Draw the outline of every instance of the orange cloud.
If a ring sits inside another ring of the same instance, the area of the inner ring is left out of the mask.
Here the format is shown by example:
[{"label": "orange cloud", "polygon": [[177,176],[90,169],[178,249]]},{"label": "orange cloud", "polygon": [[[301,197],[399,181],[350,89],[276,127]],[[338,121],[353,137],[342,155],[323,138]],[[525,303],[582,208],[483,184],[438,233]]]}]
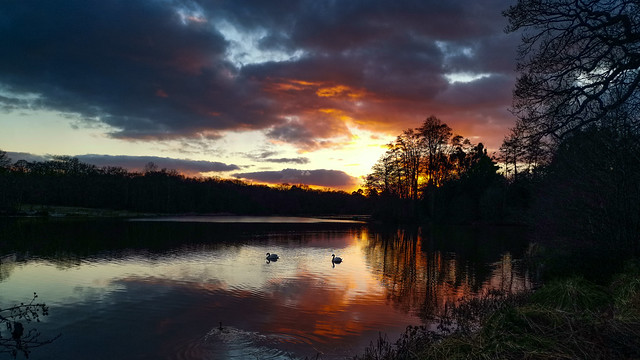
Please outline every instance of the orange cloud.
[{"label": "orange cloud", "polygon": [[364,92],[355,90],[350,87],[343,85],[338,85],[330,87],[323,87],[317,90],[316,93],[318,97],[338,97],[345,96],[354,99],[360,98],[364,96]]},{"label": "orange cloud", "polygon": [[496,93],[478,85],[479,89],[471,89],[469,85],[464,85],[464,90],[456,89],[463,85],[451,86],[439,93],[423,97],[402,96],[391,89],[382,88],[366,89],[360,84],[347,79],[331,78],[326,81],[285,76],[262,78],[261,88],[274,106],[274,110],[281,122],[273,124],[268,133],[270,140],[275,142],[293,144],[301,151],[314,151],[324,148],[338,148],[345,145],[345,139],[353,140],[352,129],[363,130],[386,136],[396,136],[404,129],[418,127],[427,116],[434,114],[454,129],[455,133],[469,138],[475,142],[483,142],[491,151],[497,148],[501,142],[505,126],[506,110],[495,109],[497,105],[482,92]]},{"label": "orange cloud", "polygon": [[352,118],[345,113],[345,111],[339,109],[331,108],[322,108],[318,110],[318,111],[322,113],[327,114],[331,116],[335,119],[338,119],[344,122],[346,122],[352,120]]},{"label": "orange cloud", "polygon": [[290,79],[280,79],[280,80],[268,82],[264,88],[265,90],[270,92],[291,91],[301,91],[306,90],[310,88],[316,88],[322,85],[318,82],[313,82],[300,80]]}]

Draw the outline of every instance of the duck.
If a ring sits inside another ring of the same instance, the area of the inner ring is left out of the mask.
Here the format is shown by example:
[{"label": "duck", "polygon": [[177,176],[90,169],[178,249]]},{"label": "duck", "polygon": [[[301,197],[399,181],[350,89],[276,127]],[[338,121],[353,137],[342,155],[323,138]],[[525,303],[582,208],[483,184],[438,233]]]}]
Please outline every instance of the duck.
[{"label": "duck", "polygon": [[336,255],[334,254],[332,254],[332,263],[340,263],[342,262],[342,258],[334,256]]},{"label": "duck", "polygon": [[279,256],[276,254],[274,254],[266,253],[266,259],[271,261],[278,260]]}]

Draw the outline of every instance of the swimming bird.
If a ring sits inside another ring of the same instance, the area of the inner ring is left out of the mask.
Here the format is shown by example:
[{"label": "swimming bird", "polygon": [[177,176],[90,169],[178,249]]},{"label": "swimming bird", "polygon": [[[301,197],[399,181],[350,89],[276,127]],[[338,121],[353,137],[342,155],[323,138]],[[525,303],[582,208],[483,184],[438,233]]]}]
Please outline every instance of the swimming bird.
[{"label": "swimming bird", "polygon": [[266,259],[271,261],[278,260],[278,258],[279,258],[277,254],[274,254],[266,253]]},{"label": "swimming bird", "polygon": [[219,334],[225,334],[229,333],[229,329],[222,326],[222,322],[219,322],[219,327],[217,329]]},{"label": "swimming bird", "polygon": [[334,254],[332,254],[332,263],[340,263],[342,262],[342,258],[334,256],[336,255]]}]

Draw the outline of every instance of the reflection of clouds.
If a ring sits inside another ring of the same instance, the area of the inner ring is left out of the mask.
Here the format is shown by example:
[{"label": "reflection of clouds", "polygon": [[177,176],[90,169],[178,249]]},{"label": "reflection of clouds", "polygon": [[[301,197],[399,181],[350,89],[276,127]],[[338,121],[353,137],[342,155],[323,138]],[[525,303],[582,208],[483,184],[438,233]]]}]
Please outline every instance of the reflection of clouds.
[{"label": "reflection of clouds", "polygon": [[[364,347],[381,332],[397,335],[408,325],[416,325],[431,318],[447,302],[474,295],[489,287],[516,290],[527,284],[518,263],[509,252],[494,252],[479,259],[468,254],[477,252],[475,248],[465,253],[456,249],[431,248],[423,234],[400,231],[391,233],[377,232],[358,226],[347,230],[325,231],[287,231],[283,228],[258,232],[235,242],[181,246],[170,251],[149,254],[147,250],[118,251],[117,256],[84,258],[74,267],[62,267],[50,261],[29,261],[12,268],[10,276],[0,283],[0,295],[18,293],[27,287],[45,296],[55,315],[65,319],[65,338],[86,342],[87,352],[105,347],[83,330],[93,326],[114,337],[118,327],[127,327],[136,336],[122,341],[134,343],[138,351],[165,354],[183,350],[193,352],[191,358],[226,358],[243,350],[234,341],[221,348],[221,338],[207,336],[221,322],[226,329],[238,329],[242,334],[268,335],[249,339],[248,348],[268,347],[312,357],[319,352],[333,354],[340,349],[349,349],[345,357]],[[279,253],[280,261],[265,264],[265,252]],[[332,269],[331,253],[343,256],[344,262]],[[68,340],[61,338],[59,348],[69,348]],[[499,261],[489,265],[485,258]]]}]

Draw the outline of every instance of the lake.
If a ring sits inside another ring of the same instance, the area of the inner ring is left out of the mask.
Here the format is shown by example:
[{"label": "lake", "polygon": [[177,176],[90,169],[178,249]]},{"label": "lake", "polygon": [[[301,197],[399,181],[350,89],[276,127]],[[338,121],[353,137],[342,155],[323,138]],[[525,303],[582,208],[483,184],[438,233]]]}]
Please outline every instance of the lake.
[{"label": "lake", "polygon": [[[37,291],[39,301],[49,305],[49,314],[38,323],[25,323],[25,329],[38,329],[41,341],[60,335],[53,343],[33,349],[30,359],[316,359],[341,359],[358,354],[381,333],[393,341],[410,325],[430,324],[446,302],[478,295],[490,289],[518,291],[532,286],[527,270],[520,260],[527,245],[522,229],[503,227],[447,227],[427,229],[390,229],[353,221],[304,218],[246,217],[197,217],[127,219],[42,219],[34,218],[0,219],[0,309],[29,301]],[[280,259],[270,262],[265,259],[267,252],[279,254]],[[340,265],[331,263],[332,253],[345,259]],[[6,329],[0,327],[0,335],[11,338]],[[0,349],[0,358],[12,358]]]}]

